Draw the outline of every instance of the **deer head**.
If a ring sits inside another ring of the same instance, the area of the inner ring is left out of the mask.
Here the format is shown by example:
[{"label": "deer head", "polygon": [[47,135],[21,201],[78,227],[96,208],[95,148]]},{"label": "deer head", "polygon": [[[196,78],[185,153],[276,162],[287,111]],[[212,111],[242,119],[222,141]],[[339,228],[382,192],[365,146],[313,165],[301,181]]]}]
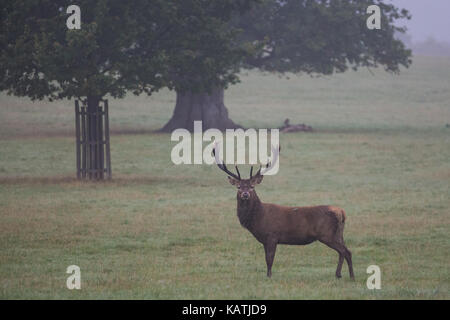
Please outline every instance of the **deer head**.
[{"label": "deer head", "polygon": [[219,148],[217,148],[217,143],[213,150],[213,155],[214,153],[216,163],[221,170],[228,174],[228,178],[230,183],[235,186],[238,190],[238,198],[245,201],[252,199],[256,195],[254,190],[256,185],[261,183],[263,179],[264,174],[273,168],[276,163],[279,154],[280,148],[276,148],[272,145],[272,151],[273,157],[264,167],[263,169],[262,165],[254,176],[252,175],[253,171],[253,166],[251,167],[250,172],[250,179],[242,179],[237,165],[235,166],[237,174],[235,174],[228,169],[225,164],[220,157],[219,152]]}]

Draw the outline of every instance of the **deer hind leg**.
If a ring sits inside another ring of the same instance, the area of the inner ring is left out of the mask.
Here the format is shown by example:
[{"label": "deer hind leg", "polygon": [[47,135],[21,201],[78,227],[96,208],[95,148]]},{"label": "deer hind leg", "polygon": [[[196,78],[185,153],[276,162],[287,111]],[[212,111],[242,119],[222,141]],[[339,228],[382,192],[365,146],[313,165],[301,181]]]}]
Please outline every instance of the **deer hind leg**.
[{"label": "deer hind leg", "polygon": [[271,278],[272,273],[271,268],[272,270],[272,265],[274,260],[277,244],[275,241],[268,241],[268,242],[264,244],[265,254],[266,261],[267,267],[267,277]]},{"label": "deer hind leg", "polygon": [[346,249],[348,251],[344,245],[339,242],[333,241],[320,240],[321,242],[325,244],[329,247],[337,251],[339,255],[339,258],[337,267],[336,272],[336,276],[337,278],[341,278],[341,272],[344,259],[344,258],[347,259],[346,253]]},{"label": "deer hind leg", "polygon": [[[354,280],[354,275],[352,261],[352,256],[351,252],[345,245],[344,239],[343,236],[344,223],[343,223],[338,226],[338,231],[335,235],[335,241],[332,241],[339,244],[339,256],[340,254],[339,261],[340,263],[338,264],[339,274],[340,276],[340,273],[342,265],[341,260],[342,262],[342,257],[344,257],[347,263],[349,271],[350,278]],[[336,276],[338,276],[338,269],[336,272]]]},{"label": "deer hind leg", "polygon": [[338,242],[339,243],[331,244],[332,245],[328,244],[327,245],[336,250],[339,254],[339,259],[338,266],[336,272],[336,277],[339,278],[341,277],[341,271],[344,257],[346,261],[348,266],[350,278],[354,280],[354,275],[352,263],[352,256],[351,252],[345,245],[343,239]]},{"label": "deer hind leg", "polygon": [[342,276],[341,277],[342,264],[343,266],[344,255],[339,252],[337,253],[339,253],[339,257],[338,264],[336,271],[336,276],[337,278],[341,278]]},{"label": "deer hind leg", "polygon": [[352,255],[350,250],[344,245],[345,251],[346,251],[345,256],[346,261],[349,269],[349,274],[351,279],[354,279],[354,275],[352,263]]},{"label": "deer hind leg", "polygon": [[345,246],[345,242],[344,241],[342,233],[339,238],[339,241],[342,245],[344,249],[344,257],[347,263],[349,271],[350,278],[354,280],[354,275],[352,261],[352,254],[350,250]]}]

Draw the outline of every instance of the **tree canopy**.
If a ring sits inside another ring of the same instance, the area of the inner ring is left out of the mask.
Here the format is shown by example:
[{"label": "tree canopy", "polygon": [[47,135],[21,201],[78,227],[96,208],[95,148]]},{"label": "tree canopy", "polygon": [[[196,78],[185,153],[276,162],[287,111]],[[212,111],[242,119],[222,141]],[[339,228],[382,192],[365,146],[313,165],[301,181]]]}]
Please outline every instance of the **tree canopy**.
[{"label": "tree canopy", "polygon": [[[240,40],[243,45],[251,43],[257,48],[252,55],[243,59],[243,67],[256,68],[267,71],[282,72],[299,72],[325,74],[344,71],[351,67],[355,69],[359,67],[375,67],[382,65],[387,71],[398,72],[401,65],[407,67],[411,63],[410,58],[411,53],[395,35],[404,32],[404,29],[395,25],[396,19],[410,19],[408,12],[380,0],[263,0],[261,4],[253,7],[250,11],[242,16],[236,16],[233,20],[233,25],[243,29]],[[368,17],[367,8],[375,3],[381,10],[381,30],[372,30],[368,28],[366,22]]]},{"label": "tree canopy", "polygon": [[[28,96],[34,99],[57,99],[86,96],[101,97],[108,94],[114,97],[123,97],[128,90],[138,94],[144,92],[149,94],[163,87],[174,87],[175,82],[181,87],[207,87],[213,82],[225,83],[233,80],[233,75],[230,71],[236,63],[242,49],[230,44],[235,35],[235,30],[226,25],[232,13],[247,9],[250,1],[242,0],[183,0],[177,1],[155,0],[101,0],[97,1],[81,0],[76,3],[81,9],[81,29],[69,30],[66,26],[66,9],[72,1],[41,0],[37,1],[20,0],[16,1],[1,1],[0,70],[1,76],[0,89],[19,96]],[[190,74],[193,70],[201,71],[204,77],[183,81],[174,74]]]},{"label": "tree canopy", "polygon": [[[399,72],[401,67],[409,67],[411,53],[396,36],[405,30],[396,26],[397,20],[409,18],[408,12],[380,0],[261,0],[252,4],[251,9],[241,14],[233,14],[228,24],[229,30],[239,30],[235,38],[230,38],[230,47],[235,49],[221,65],[221,56],[217,54],[226,52],[210,50],[206,51],[201,45],[193,48],[194,56],[201,59],[204,68],[196,68],[196,62],[185,60],[179,64],[186,67],[175,70],[176,77],[172,78],[172,85],[177,91],[177,100],[173,116],[161,130],[169,132],[177,128],[193,129],[193,121],[203,121],[203,129],[214,128],[224,129],[240,127],[229,118],[223,99],[223,89],[228,84],[238,81],[239,71],[243,69],[256,69],[283,74],[287,72],[326,75],[345,71],[349,68],[372,67],[383,66],[388,72]],[[218,76],[223,82],[209,81],[217,86],[214,91],[198,90],[186,93],[186,88],[180,84],[180,78],[184,83],[206,77],[214,79],[205,61],[211,61],[211,66],[220,66],[221,70],[229,66],[228,72]],[[367,27],[367,8],[374,4],[378,5],[381,13],[381,29],[371,30]]]},{"label": "tree canopy", "polygon": [[[399,72],[401,66],[409,67],[411,53],[395,35],[405,30],[395,25],[398,20],[409,18],[408,12],[382,0],[112,0],[81,0],[77,3],[81,9],[81,30],[68,30],[66,26],[67,15],[65,10],[72,2],[68,0],[21,0],[15,1],[1,0],[0,67],[0,89],[19,96],[28,96],[34,99],[57,99],[77,97],[102,97],[107,94],[113,97],[122,97],[128,92],[150,94],[164,87],[177,90],[177,105],[172,119],[163,129],[169,131],[179,127],[192,128],[192,120],[204,120],[206,127],[225,129],[234,126],[223,103],[223,88],[239,80],[239,70],[256,68],[264,71],[284,73],[331,74],[353,68],[383,66],[388,72]],[[381,10],[381,30],[367,29],[367,8],[375,3]]]}]

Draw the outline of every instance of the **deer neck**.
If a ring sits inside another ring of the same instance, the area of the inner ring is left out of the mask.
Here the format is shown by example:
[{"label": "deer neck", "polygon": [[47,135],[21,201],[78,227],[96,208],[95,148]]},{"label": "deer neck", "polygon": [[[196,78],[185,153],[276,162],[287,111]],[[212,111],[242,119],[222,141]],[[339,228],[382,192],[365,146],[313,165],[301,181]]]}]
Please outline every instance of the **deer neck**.
[{"label": "deer neck", "polygon": [[262,209],[262,204],[260,200],[255,192],[249,200],[242,200],[238,195],[237,200],[237,214],[240,222],[242,226],[248,229],[251,228],[252,223],[254,220],[260,213]]}]

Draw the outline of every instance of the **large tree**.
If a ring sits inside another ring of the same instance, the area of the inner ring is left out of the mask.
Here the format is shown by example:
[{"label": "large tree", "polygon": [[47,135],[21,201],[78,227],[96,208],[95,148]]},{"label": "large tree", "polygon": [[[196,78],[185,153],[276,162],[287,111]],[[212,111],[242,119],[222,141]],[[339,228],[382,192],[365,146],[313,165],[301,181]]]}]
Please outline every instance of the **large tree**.
[{"label": "large tree", "polygon": [[[0,90],[7,90],[9,94],[37,99],[53,99],[75,98],[87,100],[88,123],[95,123],[100,101],[107,95],[120,99],[129,91],[136,94],[145,93],[150,94],[163,87],[173,88],[175,82],[180,90],[209,90],[217,78],[222,85],[235,80],[230,66],[237,63],[241,48],[229,45],[236,34],[233,29],[225,28],[232,14],[244,11],[252,0],[180,0],[176,1],[158,0],[82,0],[75,2],[81,8],[81,29],[69,30],[65,24],[69,16],[65,11],[73,2],[69,0],[1,0],[0,67]],[[202,63],[197,65],[193,62],[196,58],[195,45],[202,43],[205,51],[219,59],[222,63],[211,63],[206,56],[201,59]],[[182,79],[179,75],[191,74],[191,68],[201,71],[203,76],[199,78]],[[101,137],[93,135],[88,137],[90,146],[100,142]],[[89,160],[88,168],[98,161],[94,158]]]},{"label": "large tree", "polygon": [[[177,76],[172,78],[172,87],[176,90],[177,98],[174,112],[172,117],[162,130],[171,131],[177,128],[193,129],[193,120],[203,120],[203,130],[210,128],[226,129],[238,127],[229,117],[224,102],[224,90],[227,84],[237,82],[237,73],[243,68],[249,69],[256,68],[266,71],[280,73],[289,72],[311,74],[332,74],[336,72],[343,72],[350,68],[383,66],[387,72],[398,72],[401,66],[409,67],[411,53],[395,35],[404,32],[403,28],[396,26],[395,22],[400,19],[410,19],[408,12],[398,8],[381,0],[262,0],[244,15],[235,15],[228,25],[241,31],[237,38],[227,45],[242,49],[233,51],[241,55],[227,61],[237,61],[229,70],[228,77],[223,82],[213,81],[213,87],[206,90],[199,89],[189,90],[182,86],[178,80],[189,81],[202,78],[205,73],[203,69],[197,69],[193,66],[202,65],[201,59],[221,63],[216,51],[209,51],[199,44],[194,49],[196,59],[190,63],[181,63],[186,66],[193,65],[192,69],[178,69],[173,72]],[[381,29],[370,30],[367,26],[367,8],[375,3],[381,10]],[[223,79],[219,75],[216,79]]]}]

